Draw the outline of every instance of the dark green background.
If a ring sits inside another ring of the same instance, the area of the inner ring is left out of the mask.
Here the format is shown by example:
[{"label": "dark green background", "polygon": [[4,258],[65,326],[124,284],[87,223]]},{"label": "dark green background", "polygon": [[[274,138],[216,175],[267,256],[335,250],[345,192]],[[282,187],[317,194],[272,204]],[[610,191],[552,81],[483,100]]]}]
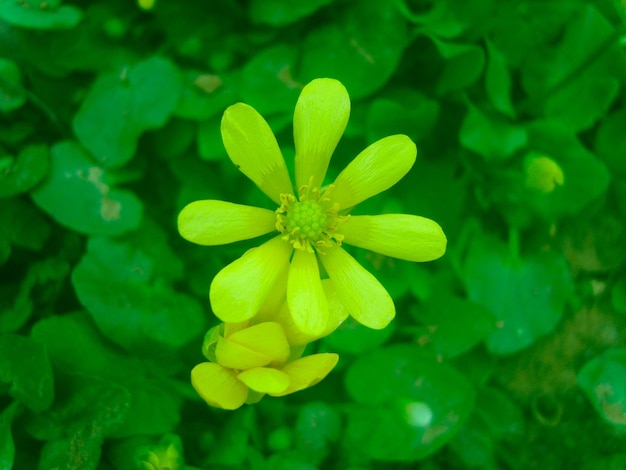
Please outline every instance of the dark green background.
[{"label": "dark green background", "polygon": [[[621,469],[626,467],[626,98],[626,5],[618,0],[397,0],[290,0],[158,1],[143,8],[129,0],[73,1],[0,0],[0,470],[192,468],[313,469],[423,468],[428,469]],[[412,212],[439,221],[448,237],[448,251],[440,261],[417,265],[354,249],[352,253],[381,280],[395,300],[398,316],[388,329],[374,332],[349,321],[333,334],[309,347],[309,352],[339,352],[341,362],[326,380],[309,390],[229,412],[208,408],[190,387],[189,370],[202,359],[200,348],[204,332],[216,322],[208,303],[208,286],[216,272],[258,241],[202,248],[183,241],[176,232],[176,215],[186,203],[207,197],[273,208],[271,202],[228,161],[218,130],[226,106],[243,100],[269,119],[289,165],[293,164],[292,112],[302,85],[319,76],[341,79],[352,97],[351,121],[330,165],[330,180],[366,145],[389,134],[406,133],[418,144],[418,162],[398,186],[358,206],[358,213]],[[562,168],[565,183],[547,194],[526,185],[526,162],[533,156],[548,156]]]}]

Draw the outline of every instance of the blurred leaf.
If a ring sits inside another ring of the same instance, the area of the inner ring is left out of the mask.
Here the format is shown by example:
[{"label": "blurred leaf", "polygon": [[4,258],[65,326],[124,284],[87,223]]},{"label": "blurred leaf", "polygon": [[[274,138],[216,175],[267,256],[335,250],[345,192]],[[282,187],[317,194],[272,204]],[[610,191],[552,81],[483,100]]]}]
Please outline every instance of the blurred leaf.
[{"label": "blurred leaf", "polygon": [[383,98],[374,100],[368,109],[366,120],[368,142],[373,142],[387,136],[401,133],[407,135],[413,140],[418,142],[430,133],[436,123],[439,116],[440,108],[439,103],[412,89],[395,89],[393,93],[389,93]]},{"label": "blurred leaf", "polygon": [[345,6],[332,17],[336,20],[319,27],[310,33],[304,41],[301,53],[299,67],[295,76],[304,82],[320,77],[330,77],[338,79],[346,86],[353,100],[369,95],[381,87],[395,71],[407,42],[407,28],[405,22],[396,9],[393,3],[373,0],[364,0],[359,2]]},{"label": "blurred leaf", "polygon": [[467,148],[481,155],[488,160],[505,159],[512,156],[515,152],[526,145],[527,141],[527,133],[524,128],[508,123],[497,117],[488,116],[478,108],[468,102],[468,110],[459,133],[459,138],[462,144]]},{"label": "blurred leaf", "polygon": [[130,351],[148,354],[154,349],[171,349],[183,346],[193,338],[201,335],[206,325],[202,309],[195,299],[175,291],[167,285],[166,280],[160,273],[153,260],[142,250],[104,238],[93,238],[88,242],[87,253],[72,273],[72,281],[79,299],[91,314],[101,331],[113,341]]},{"label": "blurred leaf", "polygon": [[74,141],[64,141],[54,145],[51,150],[51,166],[48,178],[32,192],[32,196],[37,205],[63,225],[82,233],[98,235],[117,235],[137,227],[141,218],[142,205],[138,198],[131,192],[114,188],[107,184],[108,172],[96,165],[85,150]]},{"label": "blurred leaf", "polygon": [[530,345],[542,336],[552,331],[558,322],[573,288],[569,270],[563,257],[553,252],[547,252],[531,257],[520,259],[515,259],[509,255],[501,242],[489,236],[481,236],[475,238],[470,247],[463,269],[463,278],[470,300],[478,303],[489,309],[497,319],[496,328],[486,340],[486,345],[491,354],[502,355],[514,353]]},{"label": "blurred leaf", "polygon": [[553,191],[546,194],[529,191],[525,199],[539,212],[550,217],[554,217],[563,214],[574,214],[605,192],[609,183],[609,173],[603,164],[581,144],[572,130],[559,123],[541,121],[528,125],[529,148],[541,155],[547,156],[555,160],[562,170],[564,177],[564,183]]},{"label": "blurred leaf", "polygon": [[0,414],[0,470],[12,470],[14,465],[15,451],[15,445],[12,434],[11,428],[12,422],[18,410],[18,403],[14,402]]},{"label": "blurred leaf", "polygon": [[200,123],[198,130],[198,152],[201,158],[211,161],[227,158],[227,155],[222,140],[220,128],[221,117],[215,117],[211,119]]},{"label": "blurred leaf", "polygon": [[44,145],[31,145],[21,150],[17,158],[7,157],[0,158],[0,198],[8,197],[20,194],[26,192],[34,186],[46,175],[49,165],[49,156],[47,147]]},{"label": "blurred leaf", "polygon": [[315,462],[319,464],[327,457],[330,451],[329,444],[335,441],[340,437],[341,431],[341,422],[339,413],[331,406],[322,402],[314,402],[306,404],[300,408],[295,428],[295,445],[301,454],[308,456],[308,462],[312,463]]},{"label": "blurred leaf", "polygon": [[467,423],[452,442],[450,446],[468,468],[498,469],[498,454],[502,453],[504,447],[502,441],[514,441],[522,436],[524,429],[524,418],[521,410],[507,395],[496,389],[490,388],[484,388],[479,391],[474,410]]},{"label": "blurred leaf", "polygon": [[466,352],[477,344],[493,331],[495,322],[492,314],[482,305],[451,295],[446,297],[439,295],[434,295],[423,304],[416,308],[414,315],[419,322],[425,326],[418,329],[416,340],[418,344],[431,348],[446,359],[458,356]]},{"label": "blurred leaf", "polygon": [[32,334],[35,339],[45,345],[55,369],[66,374],[94,377],[120,386],[130,393],[130,407],[123,425],[111,432],[111,436],[119,438],[137,434],[157,434],[167,432],[173,428],[180,419],[180,409],[182,399],[178,393],[173,392],[165,378],[169,365],[160,360],[158,368],[146,360],[124,355],[106,343],[86,314],[76,313],[59,316],[54,316],[40,321],[34,326]]},{"label": "blurred leaf", "polygon": [[332,333],[323,339],[324,343],[329,346],[329,350],[339,353],[344,353],[357,355],[376,348],[385,343],[392,335],[395,329],[395,324],[393,323],[381,330],[375,330],[364,326],[355,321],[353,318],[349,317]]},{"label": "blurred leaf", "polygon": [[199,121],[204,121],[217,115],[221,115],[226,108],[239,100],[239,79],[239,73],[231,73],[220,75],[213,75],[197,71],[187,70],[182,73],[183,86],[179,100],[173,114],[181,118]]},{"label": "blurred leaf", "polygon": [[607,165],[612,171],[623,177],[626,177],[626,141],[623,137],[626,126],[626,108],[622,107],[604,118],[598,129],[596,135],[594,148],[597,154]]},{"label": "blurred leaf", "polygon": [[346,386],[349,393],[360,406],[351,409],[348,416],[349,420],[346,433],[347,445],[356,445],[373,459],[388,461],[411,461],[423,458],[432,453],[449,441],[459,430],[469,415],[474,402],[474,392],[470,384],[451,366],[438,362],[436,358],[415,345],[405,344],[397,344],[363,355],[351,365],[346,376]]},{"label": "blurred leaf", "polygon": [[[5,113],[19,108],[26,102],[26,93],[22,85],[21,73],[16,63],[10,60],[0,57],[0,111]],[[0,9],[3,3],[0,0]],[[0,11],[0,17],[3,15]]]},{"label": "blurred leaf", "polygon": [[26,276],[13,284],[8,283],[4,286],[0,286],[0,292],[2,296],[0,300],[0,332],[15,332],[24,326],[32,314],[36,306],[43,304],[50,305],[53,301],[57,291],[69,272],[69,266],[67,262],[54,258],[49,258],[40,262],[31,264],[28,269]]},{"label": "blurred leaf", "polygon": [[280,43],[262,51],[254,56],[246,65],[243,70],[240,86],[240,92],[242,101],[251,105],[263,115],[281,112],[287,112],[292,117],[294,106],[299,95],[302,85],[295,81],[292,76],[298,55],[297,49],[291,45]]},{"label": "blurred leaf", "polygon": [[626,314],[626,276],[622,276],[614,285],[611,290],[611,298],[613,307],[618,313],[622,314]]},{"label": "blurred leaf", "polygon": [[17,1],[13,0],[0,0],[0,18],[10,24],[20,27],[39,30],[68,29],[77,25],[81,20],[83,15],[82,11],[72,6],[60,6],[60,1],[41,2],[32,0]]},{"label": "blurred leaf", "polygon": [[235,411],[229,416],[226,423],[221,428],[216,445],[214,446],[213,451],[207,456],[205,468],[215,468],[219,466],[228,466],[241,468],[243,463],[247,459],[250,447],[251,435],[256,425],[256,416],[253,408],[249,407]]},{"label": "blurred leaf", "polygon": [[443,41],[433,36],[430,37],[444,60],[444,67],[441,75],[437,81],[437,94],[443,95],[465,89],[476,81],[482,73],[485,63],[485,55],[484,51],[481,47],[471,44],[461,44]]},{"label": "blurred leaf", "polygon": [[[458,36],[471,28],[481,29],[490,23],[494,0],[479,0],[471,2],[458,2],[453,0],[432,2],[409,2],[405,0],[398,2],[398,8],[408,20],[418,25],[420,32],[450,39]],[[415,13],[411,10],[411,4],[415,4],[424,12]]]},{"label": "blurred leaf", "polygon": [[191,467],[186,467],[184,463],[182,443],[181,438],[175,434],[166,434],[160,437],[154,436],[132,436],[123,440],[119,440],[108,449],[107,456],[117,470],[153,470],[186,470]]},{"label": "blurred leaf", "polygon": [[508,69],[505,56],[489,41],[486,42],[488,55],[487,66],[485,73],[485,88],[488,96],[492,104],[497,111],[510,118],[515,118],[515,111],[511,99],[511,93],[512,83],[510,70]]},{"label": "blurred leaf", "polygon": [[54,390],[52,369],[45,348],[40,344],[27,337],[10,334],[0,334],[0,382],[10,384],[9,394],[35,412],[40,412],[50,407],[54,398]]},{"label": "blurred leaf", "polygon": [[126,164],[135,154],[139,138],[145,131],[162,127],[167,121],[177,104],[181,90],[181,78],[177,67],[167,59],[154,57],[124,69],[120,73],[103,75],[95,82],[74,119],[73,128],[79,140],[93,155],[95,159],[107,168],[118,168]]},{"label": "blurred leaf", "polygon": [[626,349],[616,349],[608,349],[602,354],[588,361],[577,374],[578,383],[585,393],[597,411],[605,420],[623,430],[626,429]]},{"label": "blurred leaf", "polygon": [[[39,465],[39,470],[46,470],[52,468],[83,469],[94,469],[99,468],[101,449],[105,437],[113,435],[113,431],[125,421],[132,398],[124,388],[89,377],[78,377],[71,381],[71,393],[64,403],[56,407],[46,416],[41,417],[39,422],[35,421],[40,427],[52,426],[58,435],[47,442],[42,449]],[[46,419],[50,420],[47,424]]]},{"label": "blurred leaf", "polygon": [[249,15],[252,21],[258,23],[263,23],[274,26],[281,26],[295,22],[310,15],[324,6],[333,2],[333,0],[313,0],[305,2],[292,2],[288,0],[252,0],[249,6]]}]

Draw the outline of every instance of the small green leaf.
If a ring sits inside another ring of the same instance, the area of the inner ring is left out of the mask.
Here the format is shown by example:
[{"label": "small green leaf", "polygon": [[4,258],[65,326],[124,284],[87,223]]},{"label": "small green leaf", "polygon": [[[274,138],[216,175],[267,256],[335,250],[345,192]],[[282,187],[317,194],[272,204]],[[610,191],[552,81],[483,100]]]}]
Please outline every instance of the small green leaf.
[{"label": "small green leaf", "polygon": [[153,260],[147,256],[146,251],[103,238],[92,238],[89,242],[86,254],[74,270],[72,280],[79,299],[92,315],[96,323],[105,335],[128,350],[149,354],[155,349],[181,347],[195,337],[199,337],[204,330],[205,320],[201,306],[193,298],[177,292],[167,285],[166,280]]},{"label": "small green leaf", "polygon": [[177,68],[171,61],[158,57],[154,57],[130,67],[124,68],[120,73],[102,75],[93,86],[84,101],[73,122],[73,128],[79,140],[94,156],[106,168],[117,168],[126,164],[135,154],[139,138],[145,131],[160,128],[165,124],[177,105],[181,89],[181,78]]},{"label": "small green leaf", "polygon": [[434,296],[426,302],[415,309],[415,316],[424,326],[419,329],[417,336],[418,344],[431,348],[439,354],[446,358],[456,357],[468,351],[492,332],[495,326],[495,320],[492,314],[482,305],[453,296]]},{"label": "small green leaf", "polygon": [[41,30],[69,29],[75,27],[81,20],[83,16],[82,11],[75,7],[71,6],[60,6],[60,1],[35,2],[28,0],[23,1],[7,0],[0,0],[0,18],[8,23],[18,27]]},{"label": "small green leaf", "polygon": [[430,133],[439,118],[440,107],[438,102],[427,97],[420,93],[410,89],[398,89],[386,97],[373,101],[368,110],[366,121],[368,142],[373,142],[381,138],[391,135],[401,133],[408,135],[413,141],[420,141]]},{"label": "small green leaf", "polygon": [[451,366],[440,362],[430,353],[421,350],[418,346],[409,344],[397,344],[377,350],[362,356],[351,365],[346,376],[346,386],[349,393],[360,406],[351,409],[346,434],[349,445],[357,445],[373,459],[388,461],[411,461],[423,458],[439,449],[457,433],[469,415],[474,402],[474,391],[469,382]]},{"label": "small green leaf", "polygon": [[330,350],[339,353],[355,354],[360,354],[373,349],[385,343],[391,336],[395,328],[393,323],[381,330],[375,330],[365,327],[349,317],[333,333],[323,339],[324,343],[328,345]]},{"label": "small green leaf", "polygon": [[31,145],[23,149],[19,154],[15,160],[10,157],[3,157],[3,160],[9,158],[8,164],[2,164],[0,171],[0,198],[8,197],[20,194],[26,192],[38,183],[46,175],[49,165],[49,155],[48,148],[44,145]]},{"label": "small green leaf", "polygon": [[569,270],[562,256],[549,252],[519,260],[513,259],[508,253],[502,243],[488,236],[482,236],[475,239],[471,246],[464,265],[463,274],[465,285],[471,300],[488,308],[497,320],[496,328],[486,340],[487,347],[491,353],[498,355],[511,354],[528,346],[544,335],[552,331],[561,317],[567,300],[571,294],[573,288]]},{"label": "small green leaf", "polygon": [[300,84],[293,79],[292,74],[299,54],[295,47],[287,44],[278,44],[258,53],[247,63],[242,72],[240,90],[242,101],[249,104],[266,116],[274,113],[285,112],[291,116],[301,88]]},{"label": "small green leaf", "polygon": [[[26,93],[22,85],[20,70],[14,62],[0,57],[0,111],[7,112],[20,108],[26,102]],[[1,9],[1,0],[0,7]]]},{"label": "small green leaf", "polygon": [[213,75],[196,71],[189,70],[182,73],[183,86],[179,100],[173,114],[178,117],[198,121],[205,121],[223,112],[226,108],[239,100],[239,73],[231,73],[220,75]]},{"label": "small green leaf", "polygon": [[506,59],[504,55],[489,41],[486,42],[488,55],[487,67],[485,73],[485,89],[495,109],[509,118],[515,118],[515,112],[511,100],[511,89],[512,87],[511,74],[507,66]]},{"label": "small green leaf", "polygon": [[33,411],[38,412],[45,410],[50,407],[54,398],[54,390],[52,369],[45,348],[37,342],[29,338],[11,334],[0,334],[0,382],[10,384],[9,395],[20,401]]},{"label": "small green leaf", "polygon": [[[306,37],[301,54],[299,67],[295,75],[305,82],[321,77],[332,77],[341,80],[349,91],[352,100],[369,95],[381,87],[393,73],[401,60],[402,54],[407,44],[407,24],[392,3],[373,0],[365,0],[350,5],[346,5],[336,13],[336,20],[317,28]],[[379,40],[384,37],[384,41]]]},{"label": "small green leaf", "polygon": [[474,83],[482,73],[485,63],[485,55],[484,51],[481,47],[471,44],[461,44],[443,41],[433,36],[429,37],[433,41],[444,61],[444,65],[442,73],[437,82],[437,94],[444,95],[462,90]]},{"label": "small green leaf", "polygon": [[142,205],[138,198],[131,192],[114,188],[107,184],[108,173],[95,163],[81,146],[72,141],[64,141],[54,145],[51,150],[51,165],[48,178],[32,192],[34,202],[62,225],[85,234],[117,235],[137,227],[141,217]]},{"label": "small green leaf", "polygon": [[262,23],[274,26],[280,26],[289,24],[297,21],[310,15],[324,6],[333,2],[333,0],[312,0],[305,2],[293,2],[289,0],[252,0],[249,6],[249,14],[252,21],[258,23]]},{"label": "small green leaf", "polygon": [[626,349],[616,349],[608,350],[587,362],[579,372],[577,376],[579,384],[598,413],[608,422],[623,430],[626,430]]},{"label": "small green leaf", "polygon": [[505,159],[510,157],[518,150],[525,146],[527,142],[527,133],[524,128],[508,123],[501,119],[495,116],[489,116],[473,105],[469,102],[467,114],[463,122],[459,135],[461,143],[467,148],[481,155],[488,160]]}]

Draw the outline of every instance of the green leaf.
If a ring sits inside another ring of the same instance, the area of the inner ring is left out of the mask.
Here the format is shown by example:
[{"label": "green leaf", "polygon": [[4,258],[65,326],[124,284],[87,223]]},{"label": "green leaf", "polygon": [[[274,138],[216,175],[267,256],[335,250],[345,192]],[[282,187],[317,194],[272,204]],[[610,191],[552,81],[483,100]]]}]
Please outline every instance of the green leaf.
[{"label": "green leaf", "polygon": [[252,0],[249,6],[249,14],[250,18],[253,22],[266,24],[274,26],[280,26],[289,24],[297,21],[310,15],[324,6],[333,2],[333,0],[312,0],[305,2],[294,2],[287,0]]},{"label": "green leaf", "polygon": [[22,85],[21,75],[20,71],[15,62],[0,57],[0,111],[7,112],[20,108],[26,102],[26,93]]},{"label": "green leaf", "polygon": [[239,100],[240,87],[239,83],[240,79],[238,72],[219,75],[212,75],[196,71],[189,70],[182,73],[183,86],[179,100],[173,114],[181,118],[199,121],[204,121],[222,113],[226,108]]},{"label": "green leaf", "polygon": [[55,369],[61,373],[93,377],[119,385],[130,393],[130,407],[123,425],[110,432],[111,437],[119,438],[137,434],[155,434],[167,432],[173,428],[180,419],[180,410],[182,399],[179,393],[173,391],[171,384],[164,379],[171,365],[161,358],[158,363],[152,363],[146,358],[141,359],[124,355],[106,343],[87,314],[73,313],[60,316],[53,316],[38,322],[33,328],[32,335],[39,342],[45,345]]},{"label": "green leaf", "polygon": [[30,409],[36,412],[43,411],[50,407],[54,398],[54,390],[52,369],[45,348],[40,344],[32,339],[17,335],[9,334],[0,334],[0,382],[10,384],[9,394],[26,405]]},{"label": "green leaf", "polygon": [[54,145],[51,150],[51,165],[48,178],[31,193],[36,204],[61,224],[81,233],[99,235],[117,235],[137,227],[141,219],[142,205],[138,198],[131,192],[114,188],[107,184],[109,173],[96,164],[82,147],[73,141],[64,141]]},{"label": "green leaf", "polygon": [[374,349],[383,344],[391,337],[395,329],[395,324],[393,323],[381,330],[376,330],[363,326],[350,317],[331,334],[323,339],[324,343],[328,345],[330,350],[334,352],[352,354],[356,355]]},{"label": "green leaf", "polygon": [[577,374],[578,383],[598,413],[608,422],[623,430],[626,430],[626,349],[608,349],[602,354],[588,361]]},{"label": "green leaf", "polygon": [[[53,258],[49,258],[43,261],[31,264],[25,277],[14,283],[8,283],[0,288],[0,332],[15,332],[23,327],[37,306],[40,312],[44,310],[42,305],[48,305],[54,302],[56,294],[69,271],[69,266],[66,261]],[[33,291],[38,294],[33,296]]]},{"label": "green leaf", "polygon": [[60,1],[38,2],[27,0],[23,1],[7,0],[0,0],[0,18],[12,25],[25,28],[41,30],[69,29],[76,26],[81,20],[83,16],[82,11],[75,7],[71,6],[60,6]]},{"label": "green leaf", "polygon": [[614,284],[611,290],[611,298],[613,307],[618,313],[622,314],[626,314],[626,276],[623,276]]},{"label": "green leaf", "polygon": [[94,156],[106,168],[118,168],[126,164],[135,154],[140,136],[147,130],[160,128],[165,124],[177,105],[181,90],[181,78],[177,68],[171,61],[158,57],[154,57],[130,67],[125,68],[119,73],[102,75],[92,87],[73,121],[73,128],[79,140]]},{"label": "green leaf", "polygon": [[491,354],[502,355],[514,353],[530,345],[542,336],[552,331],[561,317],[567,300],[571,294],[573,287],[568,267],[563,257],[553,252],[546,252],[539,255],[521,259],[511,257],[502,243],[488,236],[476,237],[470,248],[463,269],[464,282],[470,299],[488,308],[497,320],[496,328],[486,340],[486,345]]},{"label": "green leaf", "polygon": [[298,51],[294,46],[282,43],[264,50],[257,54],[247,63],[242,72],[240,90],[242,101],[251,105],[263,115],[285,112],[291,116],[302,85],[292,79],[292,73],[298,57]]},{"label": "green leaf", "polygon": [[15,449],[15,445],[12,434],[11,427],[12,422],[18,410],[19,403],[14,402],[0,414],[0,470],[12,470],[14,467]]},{"label": "green leaf", "polygon": [[467,423],[451,443],[450,446],[468,468],[498,469],[497,457],[501,450],[503,441],[515,441],[522,437],[524,429],[524,418],[521,409],[511,399],[508,395],[494,388],[482,388],[478,393],[475,408]]},{"label": "green leaf", "polygon": [[300,65],[295,75],[305,82],[324,76],[340,79],[349,91],[352,99],[362,98],[372,93],[384,85],[395,70],[399,63],[407,43],[407,25],[398,12],[393,3],[373,0],[365,0],[353,4],[347,5],[337,12],[335,21],[317,28],[305,38],[300,58]]},{"label": "green leaf", "polygon": [[162,469],[181,470],[186,470],[189,468],[184,465],[182,442],[178,435],[169,433],[159,437],[155,436],[132,436],[126,439],[115,442],[107,451],[107,458],[112,461],[116,470]]},{"label": "green leaf", "polygon": [[91,314],[101,331],[113,341],[130,351],[152,354],[155,349],[159,351],[181,347],[195,337],[200,337],[206,327],[202,307],[193,298],[175,291],[167,285],[165,277],[161,275],[153,260],[143,250],[105,238],[92,238],[88,244],[87,253],[76,267],[72,275],[72,281],[79,299]]},{"label": "green leaf", "polygon": [[626,108],[622,107],[604,118],[597,131],[594,145],[595,151],[599,158],[613,171],[624,178],[626,178],[626,141],[623,137],[626,126]]},{"label": "green leaf", "polygon": [[295,444],[300,453],[308,456],[308,461],[320,464],[326,457],[330,453],[329,444],[337,440],[341,434],[341,421],[339,413],[331,406],[322,402],[312,402],[302,406],[299,411],[295,427]]},{"label": "green leaf", "polygon": [[0,198],[8,197],[24,193],[41,181],[48,171],[49,163],[49,157],[48,148],[44,145],[31,145],[21,150],[17,158],[7,157],[0,158]]},{"label": "green leaf", "polygon": [[441,296],[435,295],[426,302],[415,309],[414,317],[425,326],[419,328],[416,340],[418,344],[431,348],[445,358],[452,358],[460,355],[468,351],[493,331],[495,323],[493,316],[484,306],[458,297],[450,296]]},{"label": "green leaf", "polygon": [[484,51],[481,47],[471,44],[461,44],[443,41],[431,35],[430,38],[438,49],[439,53],[445,61],[441,75],[437,82],[437,94],[442,95],[460,91],[470,86],[478,79],[482,72],[485,64],[485,55]]},{"label": "green leaf", "polygon": [[346,376],[346,387],[353,400],[362,405],[350,409],[348,427],[346,433],[349,444],[357,446],[374,459],[388,461],[411,461],[423,458],[439,449],[458,432],[472,409],[474,398],[473,387],[454,368],[438,361],[433,355],[422,350],[416,345],[396,344],[389,347],[377,350],[362,356],[351,365]]},{"label": "green leaf", "polygon": [[487,160],[492,160],[505,159],[510,157],[518,150],[526,145],[527,141],[527,133],[524,128],[508,123],[501,119],[495,116],[489,116],[479,109],[470,103],[468,103],[468,111],[464,120],[459,134],[459,138],[462,144],[467,148],[481,155]]},{"label": "green leaf", "polygon": [[211,119],[200,123],[198,130],[198,152],[201,158],[211,161],[225,159],[227,156],[222,140],[220,128],[221,117],[215,117]]},{"label": "green leaf", "polygon": [[430,133],[436,123],[439,116],[440,108],[439,103],[414,90],[408,89],[396,89],[393,93],[383,98],[377,99],[369,106],[366,119],[367,138],[370,143],[387,136],[401,133],[407,135],[416,142],[420,141]]},{"label": "green leaf", "polygon": [[515,118],[515,111],[511,99],[511,90],[512,86],[511,75],[507,65],[505,56],[489,41],[486,41],[488,56],[487,65],[485,73],[485,88],[488,96],[492,104],[497,111],[510,118]]}]

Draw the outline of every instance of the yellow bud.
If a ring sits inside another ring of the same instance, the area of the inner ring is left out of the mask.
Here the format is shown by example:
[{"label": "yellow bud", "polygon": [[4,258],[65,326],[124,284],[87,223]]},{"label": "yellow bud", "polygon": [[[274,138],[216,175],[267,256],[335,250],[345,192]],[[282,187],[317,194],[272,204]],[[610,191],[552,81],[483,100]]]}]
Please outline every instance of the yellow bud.
[{"label": "yellow bud", "polygon": [[153,9],[155,5],[156,1],[157,0],[137,0],[138,6],[142,9],[148,11]]},{"label": "yellow bud", "polygon": [[564,175],[560,166],[552,159],[546,156],[542,156],[535,154],[529,154],[525,159],[524,163],[526,175],[526,185],[541,192],[548,193],[553,191],[556,187],[564,184]]}]

